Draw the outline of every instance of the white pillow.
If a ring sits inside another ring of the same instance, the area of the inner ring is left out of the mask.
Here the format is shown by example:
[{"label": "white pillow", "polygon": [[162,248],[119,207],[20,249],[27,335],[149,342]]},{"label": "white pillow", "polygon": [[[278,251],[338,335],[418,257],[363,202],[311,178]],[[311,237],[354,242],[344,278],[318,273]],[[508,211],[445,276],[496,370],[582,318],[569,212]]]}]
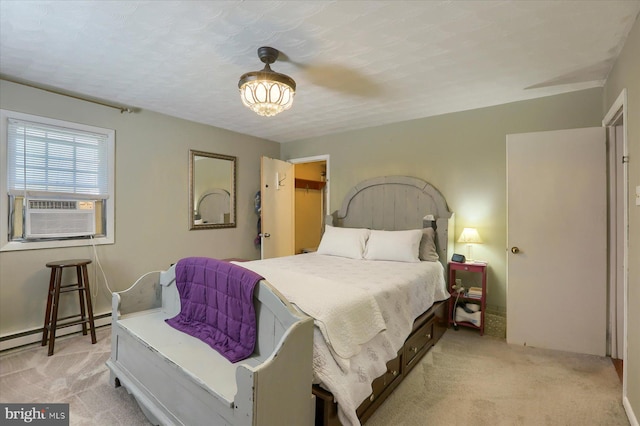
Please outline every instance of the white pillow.
[{"label": "white pillow", "polygon": [[415,230],[397,231],[388,231],[372,230],[368,239],[364,258],[368,260],[382,260],[406,262],[420,262],[419,255],[419,248],[421,239],[423,234],[422,230],[416,229]]},{"label": "white pillow", "polygon": [[362,259],[368,237],[371,230],[360,228],[342,228],[326,225],[324,233],[317,251],[318,254],[322,254],[345,257],[355,259]]}]

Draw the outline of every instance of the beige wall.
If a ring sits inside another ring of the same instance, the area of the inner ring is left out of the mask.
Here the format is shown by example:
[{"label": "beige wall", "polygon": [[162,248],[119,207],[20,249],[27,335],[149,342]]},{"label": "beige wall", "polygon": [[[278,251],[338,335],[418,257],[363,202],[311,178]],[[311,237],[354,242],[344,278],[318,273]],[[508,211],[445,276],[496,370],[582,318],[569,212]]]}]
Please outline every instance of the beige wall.
[{"label": "beige wall", "polygon": [[636,420],[640,421],[640,240],[640,207],[635,205],[635,188],[640,185],[640,20],[637,20],[625,43],[624,49],[619,56],[615,65],[608,77],[604,90],[604,108],[605,114],[624,88],[627,90],[627,141],[629,153],[629,183],[628,194],[629,204],[628,305],[629,309],[627,323],[628,355],[624,363],[627,376],[627,392],[628,400],[635,414]]},{"label": "beige wall", "polygon": [[232,160],[195,156],[196,160],[193,162],[194,196],[194,208],[197,208],[199,202],[202,196],[211,191],[217,189],[222,189],[230,193],[233,186],[233,174],[234,172]]},{"label": "beige wall", "polygon": [[[97,251],[111,288],[115,290],[126,289],[144,272],[166,269],[171,263],[185,256],[238,257],[255,259],[260,256],[253,243],[257,217],[253,210],[254,196],[260,185],[260,155],[279,157],[279,144],[184,120],[146,111],[133,114],[122,114],[116,110],[12,83],[0,81],[0,108],[92,125],[116,130],[116,192],[115,245],[98,246]],[[32,250],[0,253],[0,335],[4,336],[41,327],[43,323],[49,272],[44,263],[52,260],[94,257],[90,247]],[[189,148],[238,157],[237,201],[238,215],[238,228],[188,231],[188,168]],[[99,275],[96,314],[110,312],[110,297]],[[96,282],[93,266],[90,271],[90,281]]]},{"label": "beige wall", "polygon": [[[602,118],[602,89],[590,89],[584,91],[427,118],[310,139],[293,143],[282,144],[281,158],[288,159],[326,154],[330,155],[331,196],[330,211],[338,210],[346,193],[354,184],[368,178],[386,175],[408,175],[424,179],[439,189],[447,199],[450,209],[456,213],[455,229],[456,240],[464,227],[476,227],[485,243],[473,248],[474,258],[489,261],[488,292],[489,309],[504,310],[506,303],[506,135],[513,133],[600,126]],[[466,246],[456,246],[456,252],[466,253]]]}]

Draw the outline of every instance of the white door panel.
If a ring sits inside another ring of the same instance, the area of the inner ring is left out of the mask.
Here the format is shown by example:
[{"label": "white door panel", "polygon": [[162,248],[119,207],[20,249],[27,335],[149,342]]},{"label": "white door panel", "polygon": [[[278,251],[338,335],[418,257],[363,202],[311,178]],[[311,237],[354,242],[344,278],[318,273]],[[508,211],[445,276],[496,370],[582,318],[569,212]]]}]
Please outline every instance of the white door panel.
[{"label": "white door panel", "polygon": [[294,165],[287,162],[262,156],[261,161],[261,254],[262,259],[293,255],[295,246],[294,197],[295,186]]},{"label": "white door panel", "polygon": [[590,128],[512,135],[507,136],[508,269],[507,274],[507,341],[511,343],[590,354],[604,355],[606,350],[607,269],[606,162],[605,128]]}]

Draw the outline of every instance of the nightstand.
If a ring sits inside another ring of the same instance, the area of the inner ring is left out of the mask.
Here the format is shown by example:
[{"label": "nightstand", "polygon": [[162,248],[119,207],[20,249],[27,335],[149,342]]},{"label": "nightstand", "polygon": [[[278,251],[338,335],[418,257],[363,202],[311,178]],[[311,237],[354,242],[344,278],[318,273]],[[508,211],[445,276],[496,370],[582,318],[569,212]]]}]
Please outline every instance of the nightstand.
[{"label": "nightstand", "polygon": [[[487,264],[479,262],[471,262],[465,263],[453,262],[449,262],[448,266],[449,270],[448,290],[451,296],[449,300],[449,325],[456,325],[474,328],[480,330],[480,335],[484,334],[486,304],[487,276]],[[479,296],[473,297],[469,292],[469,288],[465,288],[466,292],[459,295],[457,291],[454,287],[456,278],[457,271],[462,271],[481,274],[481,292]],[[456,309],[456,303],[460,302],[473,303],[479,305],[480,319],[480,325],[473,324],[471,321],[455,321]]]}]

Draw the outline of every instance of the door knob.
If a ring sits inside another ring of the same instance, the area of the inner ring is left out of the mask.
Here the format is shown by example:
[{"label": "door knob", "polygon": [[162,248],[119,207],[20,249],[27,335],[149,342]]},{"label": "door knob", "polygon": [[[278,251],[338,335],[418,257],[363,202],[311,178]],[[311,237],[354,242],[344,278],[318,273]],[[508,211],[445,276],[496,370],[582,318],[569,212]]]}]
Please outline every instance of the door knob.
[{"label": "door knob", "polygon": [[518,254],[520,251],[520,249],[516,246],[515,246],[511,248],[511,252],[514,254]]},{"label": "door knob", "polygon": [[263,236],[262,237],[266,238],[270,237],[270,234],[268,233],[263,233],[259,235]]}]

